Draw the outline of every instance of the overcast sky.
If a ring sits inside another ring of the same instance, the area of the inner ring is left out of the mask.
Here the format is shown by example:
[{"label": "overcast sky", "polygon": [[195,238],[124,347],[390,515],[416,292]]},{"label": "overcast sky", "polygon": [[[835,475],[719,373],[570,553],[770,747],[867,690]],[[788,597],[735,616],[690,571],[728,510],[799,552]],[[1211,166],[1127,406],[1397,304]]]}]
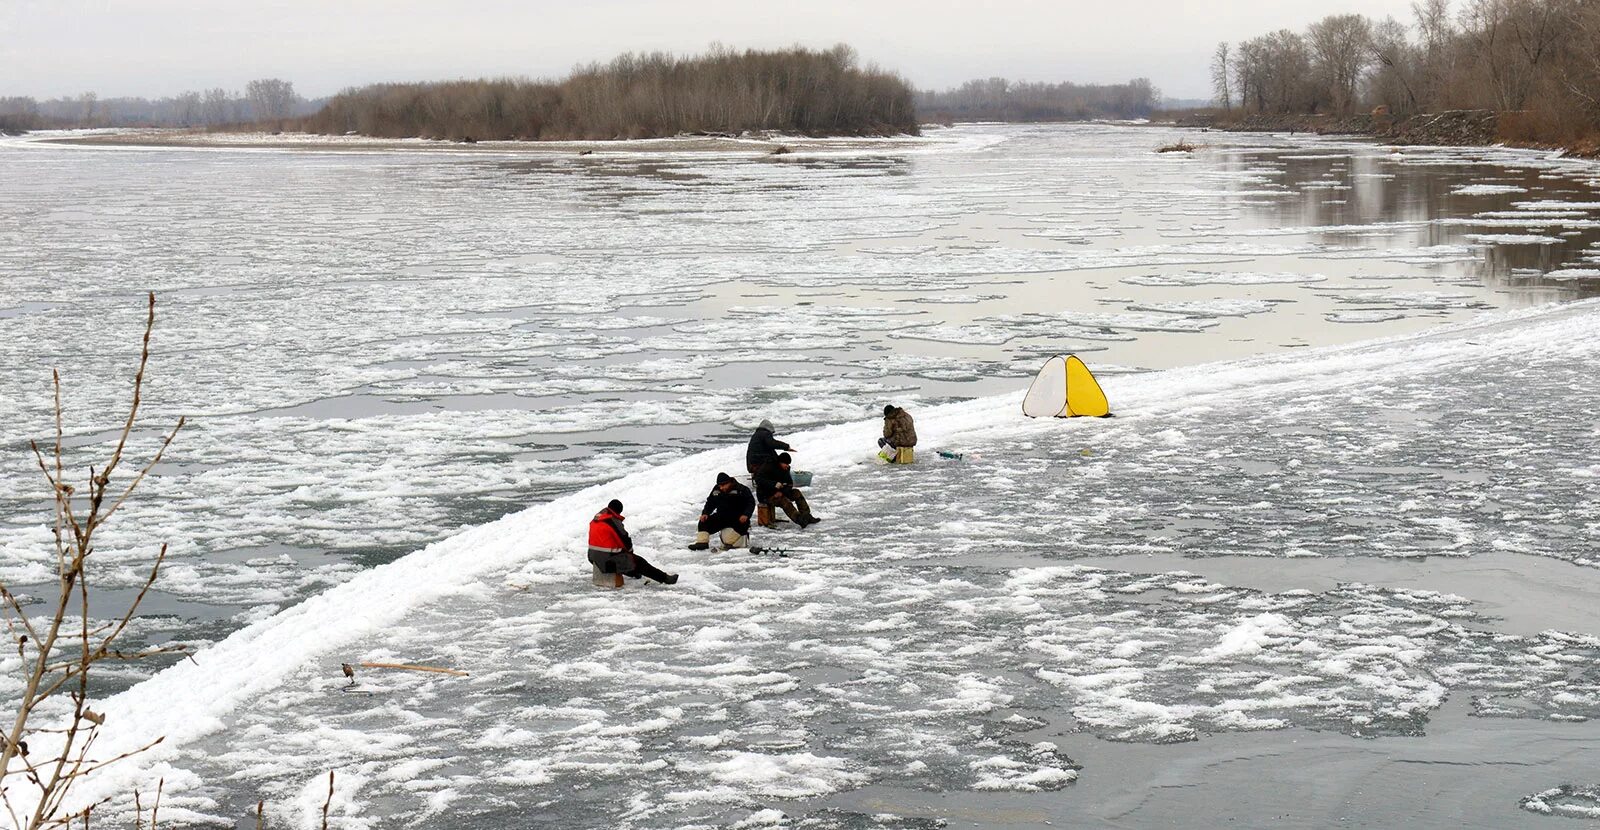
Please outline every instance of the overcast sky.
[{"label": "overcast sky", "polygon": [[281,77],[309,98],[368,82],[508,75],[559,77],[576,65],[635,50],[699,51],[716,41],[738,48],[850,43],[864,59],[899,71],[920,88],[951,86],[969,78],[997,76],[1038,81],[1113,82],[1146,75],[1169,97],[1208,97],[1206,64],[1218,40],[1235,41],[1279,28],[1296,28],[1327,14],[1349,12],[1409,19],[1409,0],[989,0],[809,0],[793,3],[746,0],[457,0],[0,0],[0,95],[52,97],[95,91],[102,97],[133,95],[156,97],[218,86],[238,91],[251,78]]}]

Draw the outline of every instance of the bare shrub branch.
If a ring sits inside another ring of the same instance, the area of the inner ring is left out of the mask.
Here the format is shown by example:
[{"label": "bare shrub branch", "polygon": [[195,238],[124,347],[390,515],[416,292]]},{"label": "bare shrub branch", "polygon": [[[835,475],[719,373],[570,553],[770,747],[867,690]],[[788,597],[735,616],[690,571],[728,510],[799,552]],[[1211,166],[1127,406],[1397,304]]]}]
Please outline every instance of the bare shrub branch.
[{"label": "bare shrub branch", "polygon": [[[107,623],[92,623],[88,565],[96,533],[132,494],[162,457],[184,422],[181,418],[156,451],[108,503],[113,481],[138,423],[155,319],[155,297],[149,294],[141,349],[128,410],[109,459],[97,468],[90,466],[83,494],[65,480],[64,415],[59,372],[52,372],[55,435],[48,458],[37,442],[29,442],[37,463],[52,491],[57,584],[53,604],[46,607],[44,624],[38,625],[9,586],[0,583],[0,608],[24,669],[23,690],[10,725],[0,743],[0,797],[15,830],[66,827],[80,820],[87,828],[92,811],[103,801],[70,811],[65,805],[75,783],[103,768],[143,752],[160,743],[161,738],[105,759],[91,755],[107,717],[90,706],[90,676],[95,665],[106,660],[128,661],[188,651],[181,643],[126,650],[117,647],[156,581],[167,556],[167,546],[162,544],[138,593],[123,612]],[[43,704],[65,694],[72,708],[62,725],[37,726],[31,721]],[[149,827],[156,827],[164,779],[150,811]],[[31,757],[28,738],[34,738],[34,751],[45,747],[48,757]],[[136,825],[143,826],[142,807],[135,792]]]}]

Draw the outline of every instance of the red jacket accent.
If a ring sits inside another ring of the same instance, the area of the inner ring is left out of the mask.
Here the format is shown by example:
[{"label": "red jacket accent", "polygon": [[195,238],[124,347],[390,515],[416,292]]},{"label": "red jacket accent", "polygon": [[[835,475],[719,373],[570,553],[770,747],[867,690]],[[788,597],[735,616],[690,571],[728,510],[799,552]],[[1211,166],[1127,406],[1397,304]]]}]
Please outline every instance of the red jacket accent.
[{"label": "red jacket accent", "polygon": [[593,549],[610,552],[622,552],[628,546],[624,534],[619,529],[624,517],[607,508],[595,515],[590,524],[588,546]]}]

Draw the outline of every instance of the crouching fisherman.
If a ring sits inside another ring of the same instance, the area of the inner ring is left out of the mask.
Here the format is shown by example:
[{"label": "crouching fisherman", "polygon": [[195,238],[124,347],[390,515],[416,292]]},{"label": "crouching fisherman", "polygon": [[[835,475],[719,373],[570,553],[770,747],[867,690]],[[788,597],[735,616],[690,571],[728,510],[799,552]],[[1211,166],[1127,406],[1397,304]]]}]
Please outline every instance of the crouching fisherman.
[{"label": "crouching fisherman", "polygon": [[620,500],[612,499],[605,509],[594,516],[589,525],[588,560],[603,573],[612,574],[618,573],[631,578],[646,577],[665,584],[676,584],[679,575],[665,573],[634,552],[632,540],[624,526],[623,505]]},{"label": "crouching fisherman", "polygon": [[[762,467],[756,474],[757,494],[764,505],[781,508],[801,529],[817,523],[821,520],[813,516],[803,492],[794,486],[790,469],[792,459],[788,453],[781,453]],[[761,525],[769,527],[771,511],[767,509]]]},{"label": "crouching fisherman", "polygon": [[750,489],[724,473],[718,473],[717,482],[707,499],[699,518],[697,540],[687,547],[691,550],[708,550],[711,533],[719,533],[725,549],[744,547],[748,542],[751,516],[755,513],[755,499]]},{"label": "crouching fisherman", "polygon": [[914,462],[914,447],[918,441],[912,416],[905,409],[886,404],[883,411],[884,416],[883,437],[879,439],[880,456],[891,463],[909,464]]}]

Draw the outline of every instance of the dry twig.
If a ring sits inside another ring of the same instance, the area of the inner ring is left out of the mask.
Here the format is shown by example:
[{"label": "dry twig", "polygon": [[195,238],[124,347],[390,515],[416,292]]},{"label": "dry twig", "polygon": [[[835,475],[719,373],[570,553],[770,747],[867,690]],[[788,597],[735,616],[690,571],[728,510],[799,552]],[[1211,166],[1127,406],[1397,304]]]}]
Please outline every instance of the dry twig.
[{"label": "dry twig", "polygon": [[455,676],[469,676],[468,672],[462,670],[440,667],[422,665],[379,662],[362,662],[357,665],[366,668],[381,668],[445,674]]},{"label": "dry twig", "polygon": [[[24,669],[23,690],[9,728],[0,739],[0,795],[15,830],[63,827],[81,818],[86,827],[95,804],[69,812],[64,804],[74,783],[108,765],[144,751],[161,742],[159,738],[136,749],[102,760],[89,755],[107,718],[90,707],[89,680],[92,667],[103,660],[138,660],[162,654],[186,652],[186,646],[176,644],[126,651],[116,647],[157,579],[168,550],[162,545],[141,588],[124,612],[110,622],[91,628],[89,575],[86,562],[94,551],[94,535],[125,502],[158,462],[185,421],[180,419],[147,463],[114,492],[111,481],[122,461],[139,416],[155,318],[155,297],[150,293],[138,367],[134,379],[131,401],[111,456],[98,470],[91,465],[84,492],[66,481],[63,445],[64,419],[59,372],[52,372],[55,432],[48,458],[37,442],[29,442],[39,468],[50,486],[54,505],[53,532],[58,582],[45,622],[37,625],[8,586],[0,584],[0,608]],[[73,702],[63,727],[37,728],[29,721],[43,703],[63,693]],[[26,736],[48,734],[49,757],[30,758]],[[29,785],[28,799],[14,799],[13,784],[20,779]],[[163,780],[151,811],[150,826],[155,828]],[[135,793],[136,815],[142,810]]]}]

